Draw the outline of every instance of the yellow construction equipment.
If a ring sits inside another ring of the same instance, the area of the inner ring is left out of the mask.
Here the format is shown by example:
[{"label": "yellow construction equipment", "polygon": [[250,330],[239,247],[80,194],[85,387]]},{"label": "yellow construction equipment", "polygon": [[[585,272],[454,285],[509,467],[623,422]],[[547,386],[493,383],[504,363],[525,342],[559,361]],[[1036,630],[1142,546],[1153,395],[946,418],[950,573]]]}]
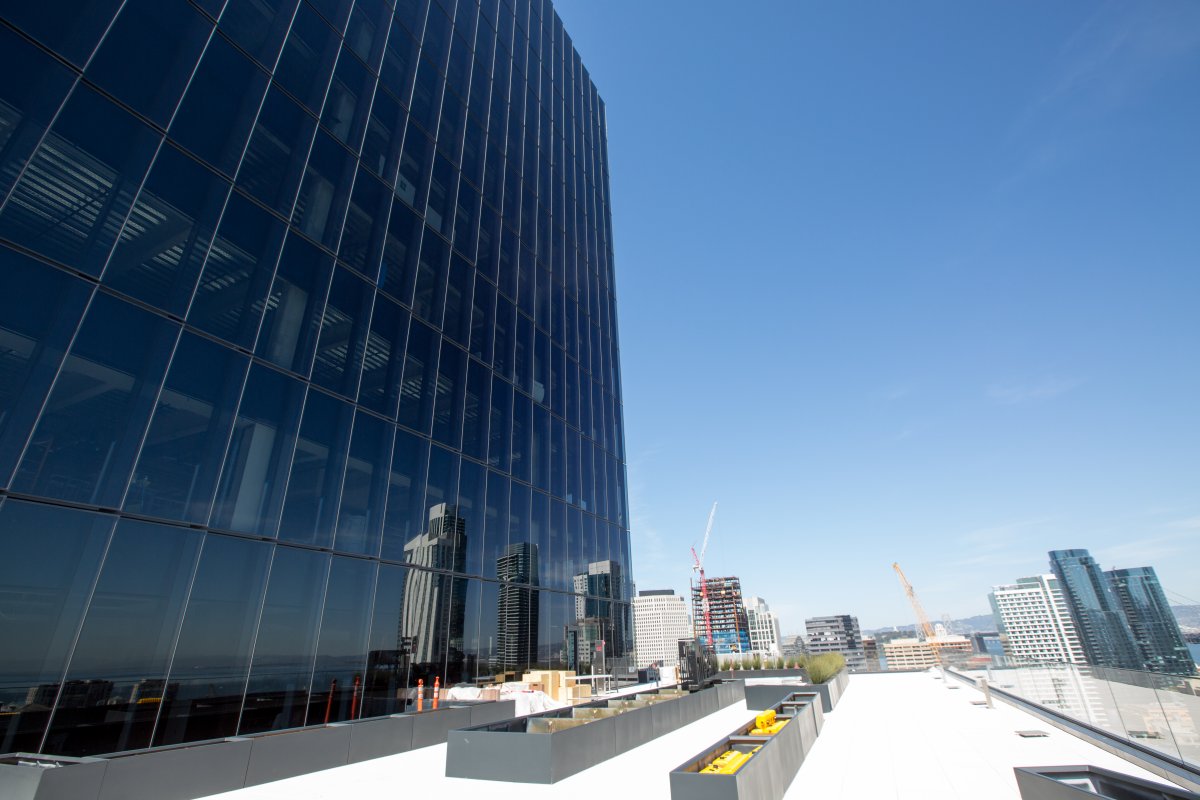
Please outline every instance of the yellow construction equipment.
[{"label": "yellow construction equipment", "polygon": [[734,774],[756,753],[760,750],[762,746],[758,746],[747,752],[742,752],[734,750],[730,750],[723,753],[707,766],[700,770],[700,774]]},{"label": "yellow construction equipment", "polygon": [[755,719],[755,727],[749,731],[749,735],[764,736],[771,736],[778,732],[789,721],[786,719],[776,721],[776,712],[773,710],[768,710],[757,715]]}]

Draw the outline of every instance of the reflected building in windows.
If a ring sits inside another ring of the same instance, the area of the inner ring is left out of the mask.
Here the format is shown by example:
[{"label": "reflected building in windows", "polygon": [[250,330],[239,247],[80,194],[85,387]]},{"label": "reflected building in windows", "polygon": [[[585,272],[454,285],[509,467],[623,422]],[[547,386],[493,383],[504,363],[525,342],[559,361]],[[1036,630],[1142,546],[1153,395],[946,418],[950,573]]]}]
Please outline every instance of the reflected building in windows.
[{"label": "reflected building in windows", "polygon": [[568,640],[572,643],[567,658],[568,668],[586,672],[590,665],[603,659],[607,665],[615,658],[626,658],[630,653],[632,616],[631,607],[619,601],[624,599],[625,586],[620,564],[612,560],[590,562],[586,571],[575,575],[572,580],[575,593],[575,620],[568,630]]},{"label": "reflected building in windows", "polygon": [[[577,605],[616,658],[628,651],[630,544],[604,103],[548,0],[298,0],[201,3],[65,1],[53,15],[25,2],[0,8],[0,643],[0,750],[81,756],[239,735],[404,711],[416,680],[471,681],[502,661],[510,671],[564,666]],[[598,563],[613,585],[573,581]]]},{"label": "reflected building in windows", "polygon": [[540,599],[538,572],[538,549],[536,544],[523,542],[508,545],[497,564],[497,574],[500,581],[497,617],[497,668],[501,672],[536,662],[538,650]]}]

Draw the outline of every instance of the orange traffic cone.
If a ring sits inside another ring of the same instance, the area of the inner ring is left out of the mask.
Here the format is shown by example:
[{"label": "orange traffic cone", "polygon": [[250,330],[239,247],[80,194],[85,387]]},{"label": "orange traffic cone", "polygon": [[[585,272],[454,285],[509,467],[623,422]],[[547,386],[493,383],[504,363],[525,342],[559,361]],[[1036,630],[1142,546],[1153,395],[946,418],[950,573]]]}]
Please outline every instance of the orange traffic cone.
[{"label": "orange traffic cone", "polygon": [[434,679],[435,680],[433,692],[433,704],[432,706],[435,711],[439,706],[440,688],[440,675]]},{"label": "orange traffic cone", "polygon": [[417,712],[423,712],[424,690],[424,683],[423,679],[418,679],[417,696]]}]

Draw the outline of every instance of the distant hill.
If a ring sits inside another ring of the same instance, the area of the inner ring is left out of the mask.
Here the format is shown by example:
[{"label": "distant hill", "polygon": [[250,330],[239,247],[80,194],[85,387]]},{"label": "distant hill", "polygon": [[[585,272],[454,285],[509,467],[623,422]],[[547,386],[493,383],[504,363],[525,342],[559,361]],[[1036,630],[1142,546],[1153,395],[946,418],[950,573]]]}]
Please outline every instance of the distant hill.
[{"label": "distant hill", "polygon": [[1200,605],[1174,605],[1172,610],[1181,628],[1196,631],[1200,631]]}]

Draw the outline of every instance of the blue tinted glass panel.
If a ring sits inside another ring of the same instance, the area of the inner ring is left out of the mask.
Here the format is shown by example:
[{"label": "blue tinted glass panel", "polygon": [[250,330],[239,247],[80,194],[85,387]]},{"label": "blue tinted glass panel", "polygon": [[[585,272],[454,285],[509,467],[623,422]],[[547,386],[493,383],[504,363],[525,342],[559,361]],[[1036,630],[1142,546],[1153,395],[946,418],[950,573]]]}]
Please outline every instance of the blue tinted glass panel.
[{"label": "blue tinted glass panel", "polygon": [[437,362],[441,337],[433,330],[414,319],[410,328],[398,414],[398,422],[415,430],[428,434],[432,423],[437,371]]},{"label": "blue tinted glass panel", "polygon": [[493,345],[495,330],[496,289],[492,284],[484,280],[475,280],[471,309],[470,353],[487,365],[492,362]]},{"label": "blue tinted glass panel", "polygon": [[395,418],[400,394],[405,348],[409,323],[409,313],[384,296],[376,296],[371,324],[366,343],[362,375],[359,391],[359,403],[390,418]]},{"label": "blue tinted glass panel", "polygon": [[440,356],[436,391],[433,436],[436,441],[457,449],[461,444],[466,383],[466,354],[447,340],[443,339]]},{"label": "blue tinted glass panel", "polygon": [[[84,75],[137,111],[165,127],[184,89],[212,29],[212,23],[185,0],[128,0],[89,65]],[[131,58],[130,53],[137,53],[137,58]]]},{"label": "blue tinted glass panel", "polygon": [[382,522],[387,493],[387,481],[391,458],[392,430],[388,424],[359,410],[356,414],[346,468],[334,547],[340,551],[374,556],[378,554]]},{"label": "blue tinted glass panel", "polygon": [[219,29],[269,69],[273,67],[297,6],[297,0],[230,0],[220,19]]},{"label": "blue tinted glass panel", "polygon": [[307,375],[311,367],[317,341],[321,331],[321,321],[333,270],[333,258],[301,237],[291,234],[286,240],[274,278],[256,348],[258,355],[299,374]]},{"label": "blue tinted glass panel", "polygon": [[315,114],[319,112],[325,95],[333,65],[339,49],[338,39],[333,30],[305,3],[301,3],[274,74],[276,81]]},{"label": "blue tinted glass panel", "polygon": [[303,384],[256,364],[251,367],[225,460],[211,523],[216,527],[271,536],[275,535],[283,494],[291,462],[304,396]]},{"label": "blue tinted glass panel", "polygon": [[483,567],[483,574],[487,577],[495,578],[497,574],[497,562],[503,555],[509,541],[509,499],[510,483],[508,478],[489,470],[487,478],[485,517],[485,529]]},{"label": "blue tinted glass panel", "polygon": [[466,574],[483,575],[485,520],[485,498],[487,470],[483,466],[462,458],[460,468],[458,503],[458,511],[465,540],[465,557],[462,563],[462,569]]},{"label": "blue tinted glass panel", "polygon": [[414,287],[421,235],[424,227],[419,216],[403,203],[393,202],[385,238],[378,286],[405,305],[411,303]]},{"label": "blue tinted glass panel", "polygon": [[375,76],[344,46],[335,69],[322,113],[321,121],[336,137],[356,152],[361,144],[376,80]]},{"label": "blue tinted glass panel", "polygon": [[73,83],[75,77],[65,68],[7,28],[0,26],[0,198],[4,197],[38,144],[53,115]]},{"label": "blue tinted glass panel", "polygon": [[46,751],[70,755],[107,752],[148,747],[161,702],[172,691],[165,680],[189,584],[194,574],[202,533],[122,519],[117,525],[66,673],[67,685],[85,680],[92,684],[82,699],[60,697],[47,736]]},{"label": "blue tinted glass panel", "polygon": [[404,134],[405,114],[397,101],[385,92],[377,92],[368,122],[360,157],[362,165],[383,179],[388,186],[394,185]]},{"label": "blue tinted glass panel", "polygon": [[160,151],[134,206],[103,276],[103,282],[118,290],[178,315],[184,314],[190,300],[229,191],[229,184],[171,145],[165,145]]},{"label": "blue tinted glass panel", "polygon": [[392,10],[389,3],[384,0],[358,0],[350,17],[345,34],[345,44],[373,70],[377,70],[382,53],[384,43],[392,17]]},{"label": "blue tinted glass panel", "polygon": [[392,199],[392,190],[365,170],[360,169],[351,198],[339,248],[339,257],[355,269],[373,281],[378,276]]},{"label": "blue tinted glass panel", "polygon": [[312,676],[315,646],[330,555],[298,548],[276,547],[255,645],[246,698],[238,733],[244,734],[302,726],[305,722]]},{"label": "blue tinted glass panel", "polygon": [[416,681],[412,676],[412,637],[404,637],[404,605],[407,568],[383,563],[379,569],[373,607],[368,645],[368,663],[363,696],[362,717],[404,712],[409,708],[406,689]]},{"label": "blue tinted glass panel", "polygon": [[453,210],[457,189],[457,173],[452,164],[439,153],[436,157],[431,177],[429,195],[426,213],[426,222],[434,230],[446,237],[450,236],[454,219]]},{"label": "blue tinted glass panel", "polygon": [[279,538],[284,540],[326,547],[331,546],[353,415],[352,407],[322,393],[310,390],[291,467]]},{"label": "blue tinted glass panel", "polygon": [[247,359],[231,350],[186,332],[180,339],[125,500],[124,509],[135,513],[199,523],[206,522],[247,367]]},{"label": "blue tinted glass panel", "polygon": [[292,224],[308,236],[330,248],[336,248],[355,173],[356,161],[346,149],[323,131],[317,134],[293,213]]},{"label": "blue tinted glass panel", "polygon": [[120,6],[120,0],[68,0],[56,4],[17,3],[5,8],[5,17],[17,26],[77,65],[84,64]]},{"label": "blue tinted glass panel", "polygon": [[400,22],[406,18],[398,13],[392,24],[392,28],[386,48],[380,70],[380,85],[388,91],[403,104],[407,105],[410,98],[412,79],[417,58],[418,46]]},{"label": "blue tinted glass panel", "polygon": [[512,422],[513,394],[513,386],[493,375],[491,394],[491,411],[489,433],[488,464],[494,468],[507,472],[511,464],[511,451],[510,447]]},{"label": "blue tinted glass panel", "polygon": [[11,285],[22,287],[22,291],[0,291],[0,476],[0,480],[6,485],[58,370],[92,291],[91,286],[66,274],[0,246],[0,272]]},{"label": "blue tinted glass panel", "polygon": [[424,58],[420,58],[417,70],[411,106],[411,118],[427,132],[431,134],[435,132],[439,117],[443,82],[435,66]]},{"label": "blue tinted glass panel", "polygon": [[283,223],[235,192],[229,200],[205,265],[188,317],[190,324],[245,348],[253,346],[279,254],[285,229]]},{"label": "blue tinted glass panel", "polygon": [[0,547],[5,555],[0,561],[0,640],[8,644],[0,678],[0,703],[17,711],[0,716],[0,733],[8,751],[38,752],[49,715],[61,688],[61,677],[114,522],[112,518],[92,513],[8,500],[0,508]]},{"label": "blue tinted glass panel", "polygon": [[487,460],[488,440],[488,427],[490,412],[490,376],[486,368],[472,360],[468,360],[464,400],[462,450],[464,454],[482,461]]},{"label": "blue tinted glass panel", "polygon": [[407,543],[424,528],[425,508],[423,504],[426,480],[428,472],[429,446],[428,441],[402,430],[397,430],[394,445],[389,479],[383,543],[381,558],[397,561],[405,560],[404,549]]},{"label": "blue tinted glass panel", "polygon": [[119,505],[180,328],[106,294],[96,295],[54,387],[13,482],[14,490],[114,508]]},{"label": "blue tinted glass panel", "polygon": [[410,124],[407,131],[400,163],[395,194],[415,209],[423,209],[428,195],[429,176],[434,156],[434,145],[430,138]]},{"label": "blue tinted glass panel", "polygon": [[268,543],[212,534],[205,539],[167,681],[170,689],[164,700],[153,742],[155,746],[221,738],[236,734],[253,644],[272,548]]},{"label": "blue tinted glass panel", "polygon": [[159,135],[82,84],[72,94],[0,212],[0,236],[93,275],[98,275],[159,144]]},{"label": "blue tinted glass panel", "polygon": [[237,176],[237,185],[278,212],[290,216],[316,127],[316,120],[307,114],[281,91],[278,86],[272,85],[267,95],[249,142]]},{"label": "blue tinted glass panel", "polygon": [[242,55],[220,35],[212,38],[170,128],[171,137],[210,163],[229,174],[233,174],[241,156],[267,86],[267,75]]},{"label": "blue tinted glass panel", "polygon": [[321,325],[313,371],[313,380],[318,384],[349,397],[356,396],[364,346],[368,330],[373,292],[371,286],[339,266],[335,271]]},{"label": "blue tinted glass panel", "polygon": [[413,313],[425,320],[435,327],[441,327],[444,303],[448,262],[450,251],[444,240],[437,236],[426,232],[422,240],[420,256],[418,262],[415,291],[413,297]]},{"label": "blue tinted glass panel", "polygon": [[317,645],[315,668],[307,724],[319,724],[359,718],[363,677],[367,664],[367,644],[370,620],[365,610],[370,607],[378,565],[367,560],[333,557],[331,566]]}]

